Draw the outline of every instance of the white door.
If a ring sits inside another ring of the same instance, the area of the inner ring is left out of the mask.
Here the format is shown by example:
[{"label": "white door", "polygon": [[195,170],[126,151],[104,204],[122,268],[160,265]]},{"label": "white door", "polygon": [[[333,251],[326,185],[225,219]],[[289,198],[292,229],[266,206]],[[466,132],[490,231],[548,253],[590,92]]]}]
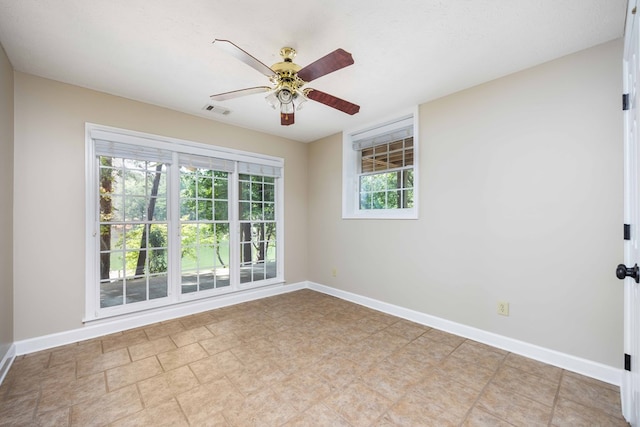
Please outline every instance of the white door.
[{"label": "white door", "polygon": [[624,93],[628,94],[627,105],[624,115],[624,223],[629,225],[628,234],[625,229],[624,254],[625,266],[618,266],[617,274],[619,278],[624,278],[624,340],[625,362],[621,387],[622,410],[625,417],[634,427],[640,425],[640,286],[637,282],[640,272],[636,267],[640,262],[640,213],[639,208],[640,190],[638,168],[640,161],[640,143],[638,135],[639,111],[637,107],[637,84],[639,69],[640,48],[639,43],[639,25],[636,12],[637,0],[629,0],[626,20],[623,68],[624,73],[623,78]]}]

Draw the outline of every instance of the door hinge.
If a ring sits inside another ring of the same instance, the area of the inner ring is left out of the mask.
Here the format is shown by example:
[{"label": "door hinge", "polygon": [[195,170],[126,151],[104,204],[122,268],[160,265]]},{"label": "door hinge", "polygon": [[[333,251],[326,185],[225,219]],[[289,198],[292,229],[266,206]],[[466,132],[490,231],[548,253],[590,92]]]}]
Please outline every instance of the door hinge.
[{"label": "door hinge", "polygon": [[631,371],[631,355],[625,353],[624,356],[624,369],[627,371]]},{"label": "door hinge", "polygon": [[630,232],[630,224],[624,224],[624,240],[629,240],[631,239]]},{"label": "door hinge", "polygon": [[622,106],[624,111],[628,110],[629,108],[629,94],[623,94],[622,97]]}]

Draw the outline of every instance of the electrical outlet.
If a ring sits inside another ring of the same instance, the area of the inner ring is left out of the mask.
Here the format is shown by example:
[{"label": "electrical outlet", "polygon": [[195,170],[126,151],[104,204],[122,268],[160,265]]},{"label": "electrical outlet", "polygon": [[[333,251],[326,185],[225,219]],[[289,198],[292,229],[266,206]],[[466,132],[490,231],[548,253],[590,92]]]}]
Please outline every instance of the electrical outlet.
[{"label": "electrical outlet", "polygon": [[334,266],[334,268],[332,268],[331,273],[332,277],[336,277],[337,275],[337,270]]},{"label": "electrical outlet", "polygon": [[509,304],[508,302],[500,301],[497,305],[497,313],[504,316],[509,316]]}]

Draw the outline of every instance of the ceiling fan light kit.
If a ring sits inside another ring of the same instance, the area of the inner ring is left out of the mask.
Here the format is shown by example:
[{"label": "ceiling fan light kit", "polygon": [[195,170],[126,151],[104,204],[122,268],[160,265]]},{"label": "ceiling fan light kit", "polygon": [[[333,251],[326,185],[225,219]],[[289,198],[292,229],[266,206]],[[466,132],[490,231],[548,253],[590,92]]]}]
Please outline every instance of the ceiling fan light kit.
[{"label": "ceiling fan light kit", "polygon": [[326,93],[318,91],[312,88],[301,88],[306,84],[320,77],[350,65],[354,63],[352,55],[342,49],[337,49],[305,67],[301,67],[292,61],[296,54],[295,48],[283,47],[280,51],[283,61],[269,67],[228,40],[215,39],[213,43],[217,45],[236,58],[260,72],[269,78],[272,86],[262,86],[243,89],[212,95],[211,100],[222,101],[256,93],[271,92],[264,98],[271,107],[280,111],[281,125],[287,126],[295,123],[295,110],[300,110],[305,102],[310,99],[351,115],[355,114],[360,110],[359,106]]}]

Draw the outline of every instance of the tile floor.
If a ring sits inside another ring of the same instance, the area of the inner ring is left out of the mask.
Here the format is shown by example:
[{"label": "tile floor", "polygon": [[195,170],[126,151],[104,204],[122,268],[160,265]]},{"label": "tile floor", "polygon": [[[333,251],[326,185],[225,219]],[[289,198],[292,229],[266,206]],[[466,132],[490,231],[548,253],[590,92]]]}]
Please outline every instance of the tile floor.
[{"label": "tile floor", "polygon": [[391,426],[627,426],[621,415],[619,388],[589,378],[309,290],[304,290],[207,312],[28,355],[17,357],[0,390],[0,425],[91,426],[107,425],[116,426]]}]

